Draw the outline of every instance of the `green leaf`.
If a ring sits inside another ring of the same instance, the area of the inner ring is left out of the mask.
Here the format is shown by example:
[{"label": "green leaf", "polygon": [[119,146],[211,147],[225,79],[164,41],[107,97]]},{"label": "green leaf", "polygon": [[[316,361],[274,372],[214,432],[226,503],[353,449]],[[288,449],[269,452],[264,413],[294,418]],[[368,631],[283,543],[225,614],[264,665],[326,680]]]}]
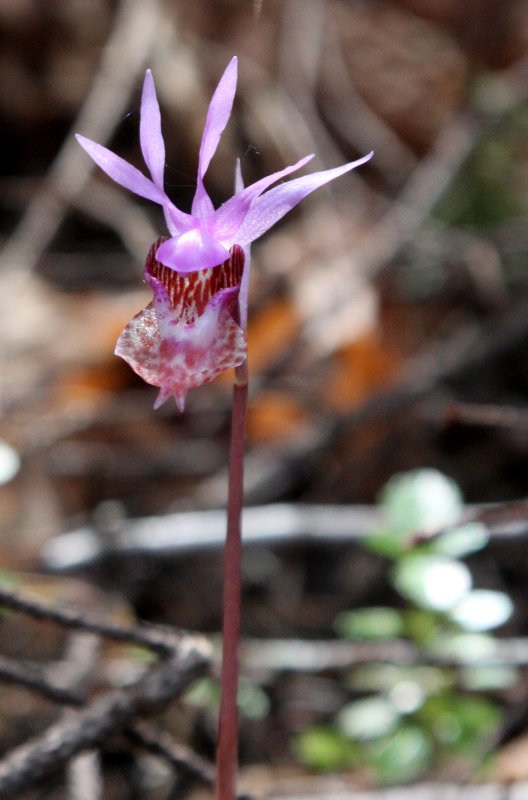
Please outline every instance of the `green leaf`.
[{"label": "green leaf", "polygon": [[462,497],[459,489],[455,482],[435,469],[423,469],[394,476],[388,483],[382,492],[381,499],[381,507],[390,528],[398,533],[411,533],[416,531],[440,528],[455,523],[463,507]]},{"label": "green leaf", "polygon": [[365,547],[377,554],[392,560],[396,560],[409,549],[408,544],[408,531],[397,531],[394,529],[385,528],[364,538],[363,543]]},{"label": "green leaf", "polygon": [[495,704],[483,698],[466,696],[450,693],[429,698],[419,712],[419,718],[423,723],[427,723],[432,733],[438,741],[446,745],[456,748],[457,752],[474,753],[478,750],[480,746],[497,732],[501,724],[502,718],[502,712]]},{"label": "green leaf", "polygon": [[489,535],[485,526],[480,523],[472,522],[448,531],[442,534],[435,539],[433,543],[435,552],[455,558],[460,558],[477,551],[481,550],[487,543],[489,539]]},{"label": "green leaf", "polygon": [[[256,720],[265,718],[269,712],[270,704],[267,694],[257,685],[241,680],[239,684],[237,696],[237,704],[241,715],[249,719]],[[212,710],[218,710],[220,702],[220,682],[216,679],[206,677],[196,680],[183,696],[183,700],[191,705]]]},{"label": "green leaf", "polygon": [[405,725],[390,737],[370,744],[368,750],[368,758],[369,762],[376,772],[378,780],[386,784],[401,784],[414,780],[422,775],[430,766],[433,755],[433,742],[428,732],[415,725]]},{"label": "green leaf", "polygon": [[518,683],[520,676],[519,670],[505,664],[496,664],[498,665],[476,666],[468,666],[459,671],[459,679],[462,686],[466,689],[472,691],[502,691],[506,689],[511,688]]},{"label": "green leaf", "polygon": [[[429,694],[444,689],[450,685],[452,681],[445,669],[429,666],[398,666],[393,664],[373,663],[356,668],[346,682],[347,687],[357,691],[369,692],[385,692],[390,694],[391,700],[395,700],[392,692],[396,689],[396,696],[401,685],[415,684],[419,686],[422,693]],[[393,703],[398,706],[397,702]]]},{"label": "green leaf", "polygon": [[183,695],[183,700],[191,705],[203,708],[217,708],[219,704],[220,694],[220,687],[218,681],[208,677],[197,679]]},{"label": "green leaf", "polygon": [[340,635],[350,639],[379,640],[393,639],[401,635],[403,631],[403,622],[401,613],[394,609],[386,607],[371,607],[340,613],[336,619],[334,625],[336,630]]},{"label": "green leaf", "polygon": [[380,696],[376,696],[356,701],[345,706],[337,717],[337,724],[340,730],[353,740],[368,740],[386,735],[396,728],[399,720],[399,714],[393,704],[384,697]]},{"label": "green leaf", "polygon": [[433,642],[430,646],[430,651],[437,656],[450,661],[460,661],[466,664],[470,664],[495,657],[497,652],[497,644],[495,640],[492,636],[482,633],[459,633],[452,635],[444,635]]},{"label": "green leaf", "polygon": [[5,569],[0,569],[0,587],[6,589],[20,588],[23,584],[23,578],[19,575],[15,573],[9,571]]},{"label": "green leaf", "polygon": [[298,759],[307,766],[320,771],[333,771],[355,763],[358,759],[356,748],[345,735],[332,728],[322,726],[309,728],[298,735],[295,740],[294,746]]},{"label": "green leaf", "polygon": [[449,613],[450,618],[459,625],[469,631],[476,632],[491,630],[504,624],[509,618],[513,611],[513,603],[507,595],[501,592],[489,590],[475,590],[468,593]]},{"label": "green leaf", "polygon": [[428,645],[439,637],[442,629],[438,615],[432,611],[421,609],[410,608],[403,613],[405,635],[420,645]]},{"label": "green leaf", "polygon": [[459,562],[445,557],[432,554],[409,554],[401,559],[396,565],[393,571],[393,579],[395,587],[402,595],[423,608],[438,611],[447,611],[457,604],[469,591],[471,587],[471,576],[467,567]]},{"label": "green leaf", "polygon": [[254,720],[259,720],[263,719],[268,715],[270,708],[270,701],[268,696],[261,687],[255,684],[241,681],[239,686],[237,700],[240,714],[247,719]]},{"label": "green leaf", "polygon": [[457,521],[463,506],[461,494],[457,486],[453,481],[434,469],[423,469],[394,476],[383,489],[379,501],[385,522],[379,530],[365,540],[365,546],[377,553],[391,559],[396,559],[409,549],[408,539],[411,533],[433,531],[452,524]]},{"label": "green leaf", "polygon": [[360,692],[387,692],[395,686],[401,679],[403,669],[397,665],[385,663],[371,663],[359,666],[347,677],[345,682],[347,688]]}]

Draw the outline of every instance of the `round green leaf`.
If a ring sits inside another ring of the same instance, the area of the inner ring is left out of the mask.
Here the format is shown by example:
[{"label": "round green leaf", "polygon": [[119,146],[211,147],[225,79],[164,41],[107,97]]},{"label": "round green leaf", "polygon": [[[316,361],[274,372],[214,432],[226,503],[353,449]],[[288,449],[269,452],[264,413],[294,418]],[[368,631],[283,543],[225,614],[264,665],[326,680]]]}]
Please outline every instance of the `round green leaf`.
[{"label": "round green leaf", "polygon": [[516,685],[519,680],[519,670],[505,664],[498,664],[486,666],[470,666],[463,668],[460,672],[459,678],[463,687],[471,691],[502,691]]},{"label": "round green leaf", "polygon": [[[415,684],[420,687],[420,691],[427,695],[444,689],[451,685],[452,681],[446,670],[437,667],[421,665],[398,666],[393,664],[373,663],[356,668],[346,681],[346,686],[356,691],[386,692],[393,699],[392,691],[401,685]],[[398,703],[394,703],[398,708]]]},{"label": "round green leaf", "polygon": [[456,747],[457,751],[474,752],[484,742],[497,731],[502,719],[502,713],[496,705],[483,698],[450,694],[430,698],[419,711],[419,717],[422,722],[427,722],[434,736],[444,744]]},{"label": "round green leaf", "polygon": [[183,695],[183,700],[191,705],[203,708],[218,708],[220,697],[220,687],[218,681],[210,677],[198,678]]},{"label": "round green leaf", "polygon": [[395,609],[383,607],[371,607],[340,613],[335,621],[335,627],[338,633],[346,638],[355,639],[382,640],[395,638],[401,635],[403,631],[402,615]]},{"label": "round green leaf", "polygon": [[427,732],[414,725],[402,726],[392,737],[370,744],[368,754],[370,763],[374,768],[380,781],[387,784],[401,784],[414,780],[424,773],[430,766],[433,754],[433,747],[431,738]]},{"label": "round green leaf", "polygon": [[432,555],[417,555],[411,554],[401,559],[395,567],[393,575],[396,588],[404,596],[423,608],[439,611],[447,611],[460,602],[471,588],[471,576],[467,567],[462,563],[442,556]]},{"label": "round green leaf", "polygon": [[482,633],[459,633],[454,635],[445,635],[430,645],[430,650],[439,657],[449,661],[454,660],[469,664],[496,657],[497,647],[496,642],[492,636]]},{"label": "round green leaf", "polygon": [[265,718],[268,714],[270,710],[270,701],[268,696],[261,687],[256,684],[241,681],[238,690],[237,703],[241,715],[247,719],[254,720],[260,720]]},{"label": "round green leaf", "polygon": [[299,760],[306,765],[314,769],[322,771],[330,771],[348,766],[355,761],[354,754],[354,746],[345,735],[332,728],[322,726],[309,728],[297,735],[294,746]]},{"label": "round green leaf", "polygon": [[397,532],[408,532],[440,528],[454,523],[458,518],[463,506],[462,496],[456,483],[435,469],[423,469],[394,476],[387,484],[381,495],[381,506],[389,526]]},{"label": "round green leaf", "polygon": [[455,607],[450,610],[450,618],[466,630],[475,632],[491,630],[504,624],[509,618],[513,611],[513,604],[509,597],[501,592],[489,590],[475,590],[468,593]]},{"label": "round green leaf", "polygon": [[441,631],[441,623],[435,611],[413,608],[409,608],[404,613],[404,629],[405,635],[419,645],[427,645],[436,640]]},{"label": "round green leaf", "polygon": [[386,735],[395,729],[398,723],[399,715],[393,704],[381,695],[356,701],[344,707],[338,716],[337,723],[340,730],[352,739],[361,740],[367,740],[376,738]]},{"label": "round green leaf", "polygon": [[481,550],[487,543],[489,539],[489,535],[485,526],[480,523],[474,522],[450,530],[442,534],[434,540],[434,551],[455,558],[460,558],[477,551]]}]

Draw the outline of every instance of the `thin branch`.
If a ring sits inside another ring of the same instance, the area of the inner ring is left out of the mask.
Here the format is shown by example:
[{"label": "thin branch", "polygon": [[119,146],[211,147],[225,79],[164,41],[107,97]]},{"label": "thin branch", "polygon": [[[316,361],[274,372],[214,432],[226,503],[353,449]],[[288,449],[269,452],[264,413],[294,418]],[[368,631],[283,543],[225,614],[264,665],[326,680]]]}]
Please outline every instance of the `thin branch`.
[{"label": "thin branch", "polygon": [[[123,521],[120,527],[112,532],[112,540],[101,542],[97,532],[87,527],[57,536],[44,546],[42,558],[47,568],[60,571],[88,566],[106,555],[144,553],[163,556],[180,554],[223,546],[225,538],[225,512],[220,509],[194,512],[181,512],[164,516]],[[305,505],[284,503],[245,508],[243,512],[244,544],[277,544],[300,540],[350,541],[362,537],[372,530],[380,519],[379,512],[368,506]]]},{"label": "thin branch", "polygon": [[[112,532],[112,538],[103,542],[97,530],[86,527],[57,536],[44,545],[42,558],[46,567],[55,571],[65,571],[85,568],[108,556],[146,554],[160,558],[171,557],[177,558],[192,552],[222,547],[225,539],[225,514],[222,509],[191,512],[181,512],[158,517],[124,520]],[[244,545],[285,545],[293,542],[360,543],[378,527],[382,520],[380,509],[373,506],[322,504],[317,505],[285,503],[248,507],[243,512]],[[490,536],[500,538],[525,535],[528,531],[528,505],[519,501],[500,504],[468,506],[459,522],[478,521],[486,525]]]},{"label": "thin branch", "polygon": [[370,231],[367,243],[355,256],[361,275],[374,279],[413,237],[422,225],[482,139],[501,123],[527,97],[526,80],[528,70],[528,58],[524,57],[497,77],[507,88],[508,102],[504,103],[497,114],[485,118],[476,111],[450,120],[440,132],[430,153],[419,162],[396,199],[385,214]]},{"label": "thin branch", "polygon": [[[156,42],[162,22],[161,1],[156,0],[146,3],[141,0],[121,0],[114,22],[114,27],[103,51],[97,74],[78,116],[72,126],[72,133],[80,131],[102,143],[108,140],[126,109],[139,74]],[[9,268],[27,272],[31,271],[46,248],[60,225],[68,204],[81,193],[92,169],[91,163],[82,153],[73,137],[68,135],[49,170],[48,177],[41,190],[35,194],[24,215],[5,246],[0,259],[0,269]]]},{"label": "thin branch", "polygon": [[89,750],[81,753],[72,759],[67,768],[68,774],[68,796],[69,800],[100,800],[104,797],[103,790],[103,781],[101,771],[101,766],[99,753],[93,750]]},{"label": "thin branch", "polygon": [[521,800],[527,796],[528,788],[528,783],[524,782],[518,784],[510,785],[499,783],[465,785],[429,783],[390,789],[366,791],[357,790],[357,786],[352,786],[347,790],[341,791],[335,789],[335,779],[330,780],[323,777],[315,778],[311,776],[309,790],[305,793],[292,794],[286,790],[284,794],[273,792],[273,800],[334,800]]},{"label": "thin branch", "polygon": [[335,640],[306,641],[302,640],[245,640],[242,647],[242,659],[245,672],[257,674],[286,671],[305,673],[346,670],[358,665],[380,662],[404,666],[416,664],[430,664],[454,667],[504,665],[522,667],[528,666],[528,638],[511,638],[507,639],[495,639],[490,652],[470,661],[467,652],[461,653],[419,648],[411,641],[401,639],[379,642],[359,642]]},{"label": "thin branch", "polygon": [[528,409],[521,409],[505,405],[468,403],[449,400],[441,411],[441,418],[447,424],[459,423],[466,425],[474,425],[487,427],[510,428],[516,430],[528,430]]},{"label": "thin branch", "polygon": [[126,689],[111,691],[82,711],[73,711],[66,718],[48,728],[43,734],[10,752],[0,763],[0,798],[9,798],[64,768],[71,758],[84,751],[99,747],[111,736],[124,730],[138,716],[158,710],[169,701],[181,694],[194,679],[206,671],[210,662],[210,645],[201,637],[188,636],[179,641],[171,656],[148,670],[137,683]]},{"label": "thin branch", "polygon": [[23,597],[15,591],[2,587],[0,591],[0,606],[24,613],[38,619],[49,621],[61,626],[99,635],[117,641],[130,643],[145,647],[164,656],[171,654],[183,638],[171,631],[165,631],[159,628],[142,626],[124,627],[86,616],[85,614],[70,609],[54,608],[41,602]]},{"label": "thin branch", "polygon": [[23,686],[53,702],[75,707],[83,706],[84,700],[80,693],[50,683],[45,674],[47,670],[36,664],[28,662],[19,662],[0,655],[0,682],[13,683]]},{"label": "thin branch", "polygon": [[[334,17],[329,19],[328,30],[329,41],[325,51],[325,58],[322,67],[322,78],[325,82],[320,101],[325,114],[343,138],[359,152],[374,150],[376,156],[373,165],[387,180],[397,185],[416,167],[417,159],[412,150],[387,123],[360,95],[345,62],[344,53],[345,48],[341,39],[338,19]],[[346,96],[346,103],[341,102]]]},{"label": "thin branch", "polygon": [[140,721],[133,724],[126,730],[126,734],[135,742],[148,751],[165,759],[178,772],[187,775],[200,782],[210,786],[214,785],[215,773],[214,765],[197,755],[189,748],[174,741],[171,735],[164,731],[157,730],[150,724]]}]

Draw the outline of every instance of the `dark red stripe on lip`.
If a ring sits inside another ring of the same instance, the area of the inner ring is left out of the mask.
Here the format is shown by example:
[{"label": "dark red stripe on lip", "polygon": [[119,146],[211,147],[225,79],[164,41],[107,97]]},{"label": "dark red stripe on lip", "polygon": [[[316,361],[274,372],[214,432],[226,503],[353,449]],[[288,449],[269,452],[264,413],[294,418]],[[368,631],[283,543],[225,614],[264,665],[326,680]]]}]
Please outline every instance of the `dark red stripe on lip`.
[{"label": "dark red stripe on lip", "polygon": [[147,273],[162,283],[166,290],[172,307],[176,314],[189,323],[203,314],[206,307],[211,298],[223,289],[234,288],[240,285],[244,267],[244,250],[238,245],[234,245],[231,249],[229,259],[219,266],[183,275],[157,261],[156,254],[159,247],[168,237],[162,237],[152,245],[147,257],[145,269]]}]

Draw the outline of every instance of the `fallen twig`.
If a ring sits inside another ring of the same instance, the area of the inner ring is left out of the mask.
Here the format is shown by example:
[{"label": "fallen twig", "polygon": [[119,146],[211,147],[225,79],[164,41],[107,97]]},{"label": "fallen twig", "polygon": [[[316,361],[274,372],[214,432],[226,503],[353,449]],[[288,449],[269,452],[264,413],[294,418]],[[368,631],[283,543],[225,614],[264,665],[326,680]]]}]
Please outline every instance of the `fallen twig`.
[{"label": "fallen twig", "polygon": [[169,701],[181,694],[194,679],[205,672],[210,661],[210,645],[201,637],[187,636],[178,639],[171,656],[148,670],[137,683],[126,689],[112,690],[82,711],[73,711],[64,719],[50,727],[35,739],[13,750],[0,763],[0,797],[8,798],[64,768],[71,758],[84,751],[99,747],[112,735],[123,731],[136,717],[156,711]]},{"label": "fallen twig", "polygon": [[130,726],[126,731],[127,735],[135,742],[148,751],[168,761],[175,770],[191,777],[207,785],[213,785],[215,777],[215,770],[214,765],[197,755],[189,748],[174,741],[171,735],[164,731],[156,730],[148,723],[140,721]]},{"label": "fallen twig", "polygon": [[[95,528],[85,527],[55,537],[44,546],[42,554],[44,566],[55,571],[65,571],[87,567],[109,556],[143,554],[158,558],[177,557],[201,550],[222,548],[225,536],[225,517],[223,509],[192,512],[183,512],[162,516],[118,521],[110,536],[103,537]],[[370,535],[382,521],[381,511],[373,506],[289,504],[285,503],[250,507],[244,510],[244,545],[282,545],[302,542],[349,543],[362,541]],[[525,535],[528,531],[528,505],[522,501],[493,505],[469,506],[458,522],[477,521],[485,525],[490,536],[503,537]],[[423,536],[418,530],[414,536],[409,535],[409,544]],[[443,530],[427,531],[427,539],[440,534]],[[0,604],[3,596],[0,589]]]},{"label": "fallen twig", "polygon": [[84,700],[81,694],[73,690],[63,688],[50,682],[45,675],[46,669],[33,663],[15,661],[15,660],[0,656],[0,682],[13,683],[26,687],[53,702],[75,707],[79,707],[83,705]]},{"label": "fallen twig", "polygon": [[5,588],[0,588],[0,606],[24,613],[36,618],[49,621],[61,626],[97,634],[103,637],[118,641],[131,643],[148,648],[153,651],[164,656],[173,654],[181,638],[172,631],[146,626],[121,626],[90,617],[78,611],[67,609],[52,607],[41,602],[21,596],[19,593]]},{"label": "fallen twig", "polygon": [[325,789],[323,781],[323,789],[319,792],[311,790],[302,794],[297,793],[279,794],[273,793],[269,795],[269,800],[317,800],[322,797],[326,800],[522,800],[527,796],[528,788],[528,783],[522,783],[514,785],[494,784],[465,785],[430,783],[408,787],[365,791],[352,789],[347,791],[338,791],[328,790],[328,784]]},{"label": "fallen twig", "polygon": [[488,653],[471,655],[466,649],[462,652],[447,649],[419,648],[411,641],[400,639],[377,642],[368,642],[333,640],[245,640],[242,647],[242,659],[246,673],[253,673],[290,671],[298,673],[312,673],[345,670],[358,665],[380,662],[406,666],[421,663],[455,667],[502,665],[528,667],[528,638],[494,639]]},{"label": "fallen twig", "polygon": [[[102,55],[98,72],[77,118],[72,125],[72,133],[79,130],[100,142],[104,142],[109,138],[127,106],[138,76],[157,40],[161,24],[161,3],[157,0],[145,4],[140,0],[122,0],[115,16],[114,26]],[[68,136],[49,171],[48,178],[40,191],[35,194],[22,219],[5,246],[0,258],[0,268],[10,268],[27,273],[33,268],[60,225],[67,207],[81,192],[91,172],[91,166],[72,137]]]}]

